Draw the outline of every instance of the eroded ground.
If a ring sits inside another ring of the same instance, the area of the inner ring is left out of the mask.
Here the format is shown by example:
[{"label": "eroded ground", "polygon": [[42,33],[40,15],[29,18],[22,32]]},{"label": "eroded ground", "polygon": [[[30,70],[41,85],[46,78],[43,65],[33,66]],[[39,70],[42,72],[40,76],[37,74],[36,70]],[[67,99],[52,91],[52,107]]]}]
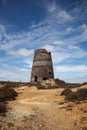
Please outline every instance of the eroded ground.
[{"label": "eroded ground", "polygon": [[29,87],[27,87],[27,86],[16,89],[19,95],[15,101],[9,101],[8,104],[8,108],[7,117],[1,117],[0,120],[0,130],[87,130],[87,102],[79,102],[75,103],[69,102],[64,102],[64,97],[62,96],[60,96],[60,94],[63,89],[58,89],[42,90],[38,90],[34,87],[27,88]]}]

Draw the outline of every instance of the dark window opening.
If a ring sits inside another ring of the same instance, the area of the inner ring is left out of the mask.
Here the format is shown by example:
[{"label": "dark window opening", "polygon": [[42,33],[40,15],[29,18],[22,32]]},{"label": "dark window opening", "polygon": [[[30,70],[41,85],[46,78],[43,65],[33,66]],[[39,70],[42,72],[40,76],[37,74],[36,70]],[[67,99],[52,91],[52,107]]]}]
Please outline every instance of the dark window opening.
[{"label": "dark window opening", "polygon": [[46,76],[45,78],[44,76],[43,80],[47,80]]},{"label": "dark window opening", "polygon": [[51,75],[51,72],[48,73]]},{"label": "dark window opening", "polygon": [[37,76],[35,76],[35,82],[37,82]]}]

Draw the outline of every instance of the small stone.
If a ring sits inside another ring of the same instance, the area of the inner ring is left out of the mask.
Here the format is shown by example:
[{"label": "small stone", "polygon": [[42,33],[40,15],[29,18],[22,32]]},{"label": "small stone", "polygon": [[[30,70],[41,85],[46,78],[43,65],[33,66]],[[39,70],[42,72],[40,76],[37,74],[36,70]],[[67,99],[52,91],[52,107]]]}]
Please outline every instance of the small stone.
[{"label": "small stone", "polygon": [[40,124],[39,127],[42,127],[42,124]]}]

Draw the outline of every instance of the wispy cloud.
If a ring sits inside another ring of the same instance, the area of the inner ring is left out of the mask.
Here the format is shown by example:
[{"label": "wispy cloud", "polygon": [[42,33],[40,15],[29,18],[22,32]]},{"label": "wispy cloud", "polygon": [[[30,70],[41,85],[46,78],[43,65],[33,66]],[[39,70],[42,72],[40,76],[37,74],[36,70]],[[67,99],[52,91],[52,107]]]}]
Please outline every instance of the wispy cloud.
[{"label": "wispy cloud", "polygon": [[[12,34],[7,33],[6,30],[5,26],[0,24],[0,53],[4,52],[5,57],[3,58],[1,54],[0,61],[1,63],[3,60],[3,67],[5,67],[6,62],[9,61],[9,64],[11,60],[20,59],[20,64],[23,64],[22,68],[25,69],[29,69],[30,72],[30,69],[32,64],[33,54],[34,50],[40,48],[46,48],[47,50],[52,52],[53,62],[55,70],[56,76],[58,76],[58,72],[62,73],[65,72],[81,72],[83,76],[87,72],[87,68],[84,63],[86,63],[85,60],[87,56],[87,51],[79,45],[84,44],[81,42],[87,42],[87,25],[85,21],[85,20],[82,22],[78,22],[79,17],[77,12],[75,15],[76,11],[81,13],[81,17],[86,17],[87,13],[86,12],[86,7],[82,13],[81,10],[81,6],[83,6],[82,4],[79,8],[79,6],[67,11],[68,10],[62,9],[58,9],[55,1],[50,2],[47,0],[44,1],[42,0],[41,1],[50,14],[47,18],[42,21],[36,24],[32,23],[28,28],[30,28],[26,31],[23,31]],[[16,76],[15,75],[19,72],[17,68],[16,63],[12,69],[17,70],[14,72],[9,73],[9,79],[13,74],[14,80]],[[2,69],[0,71],[5,79],[9,71]],[[79,65],[75,66],[76,62],[80,59],[85,59],[81,62],[83,63],[79,62]],[[30,73],[25,71],[24,72],[26,76]],[[20,75],[19,76],[20,79],[26,79]],[[23,71],[20,68],[20,70],[21,75]],[[68,63],[74,61],[70,64],[72,65],[68,65]],[[68,74],[66,78],[69,78]],[[61,64],[61,66],[58,65]]]},{"label": "wispy cloud", "polygon": [[45,48],[45,49],[52,52],[52,50],[53,52],[55,48],[53,47],[55,46],[50,45],[46,45],[41,48]]},{"label": "wispy cloud", "polygon": [[46,12],[47,10],[50,14],[51,13],[55,11],[57,7],[56,0],[50,0],[52,1],[46,0],[39,0],[41,1],[36,1],[35,3],[40,6],[46,9]]},{"label": "wispy cloud", "polygon": [[83,72],[87,72],[87,66],[83,65],[76,66],[72,66],[66,65],[68,66],[64,65],[65,66],[60,65],[62,66],[57,66],[55,67],[56,71],[61,72],[80,72],[78,73]]},{"label": "wispy cloud", "polygon": [[24,60],[25,66],[24,64],[25,68],[27,68],[31,69],[33,64],[33,55],[32,57],[25,59]]},{"label": "wispy cloud", "polygon": [[73,19],[73,18],[70,14],[63,10],[63,12],[62,10],[59,14],[59,17],[65,20],[69,20],[68,21]]},{"label": "wispy cloud", "polygon": [[26,57],[33,54],[35,52],[32,50],[28,50],[24,48],[22,48],[16,51],[8,51],[9,56],[10,55],[17,56],[21,56]]},{"label": "wispy cloud", "polygon": [[1,23],[0,25],[0,38],[4,33],[5,35],[5,28]]},{"label": "wispy cloud", "polygon": [[76,66],[72,65],[74,66],[70,65],[62,65],[60,66],[55,66],[54,69],[57,73],[56,72],[56,77],[60,77],[58,78],[65,80],[67,82],[71,82],[72,84],[72,82],[76,83],[80,82],[78,83],[86,82],[87,81],[86,76],[87,78],[87,66],[85,65],[80,65]]},{"label": "wispy cloud", "polygon": [[43,0],[43,4],[44,3],[47,10],[51,13],[55,11],[57,7],[56,2],[55,0],[51,0],[53,1],[51,2],[47,0]]},{"label": "wispy cloud", "polygon": [[62,41],[57,41],[57,40],[53,42],[53,44],[58,45],[64,44],[64,42]]},{"label": "wispy cloud", "polygon": [[19,80],[24,81],[29,81],[30,75],[28,74],[32,72],[31,71],[30,69],[21,68],[8,66],[10,67],[6,68],[0,69],[0,80],[4,80],[17,81],[21,81]]}]

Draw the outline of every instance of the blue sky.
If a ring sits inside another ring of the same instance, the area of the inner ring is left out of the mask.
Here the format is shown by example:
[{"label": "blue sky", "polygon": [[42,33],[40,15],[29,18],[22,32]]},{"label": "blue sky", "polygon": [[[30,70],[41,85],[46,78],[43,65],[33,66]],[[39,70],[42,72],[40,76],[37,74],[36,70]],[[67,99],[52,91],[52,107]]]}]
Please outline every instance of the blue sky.
[{"label": "blue sky", "polygon": [[31,70],[34,53],[35,50],[40,48],[44,48],[51,52],[52,53],[52,57],[54,70],[55,78],[59,78],[66,81],[67,82],[87,82],[87,0],[0,0],[0,80],[24,81],[28,81],[30,80]]}]

